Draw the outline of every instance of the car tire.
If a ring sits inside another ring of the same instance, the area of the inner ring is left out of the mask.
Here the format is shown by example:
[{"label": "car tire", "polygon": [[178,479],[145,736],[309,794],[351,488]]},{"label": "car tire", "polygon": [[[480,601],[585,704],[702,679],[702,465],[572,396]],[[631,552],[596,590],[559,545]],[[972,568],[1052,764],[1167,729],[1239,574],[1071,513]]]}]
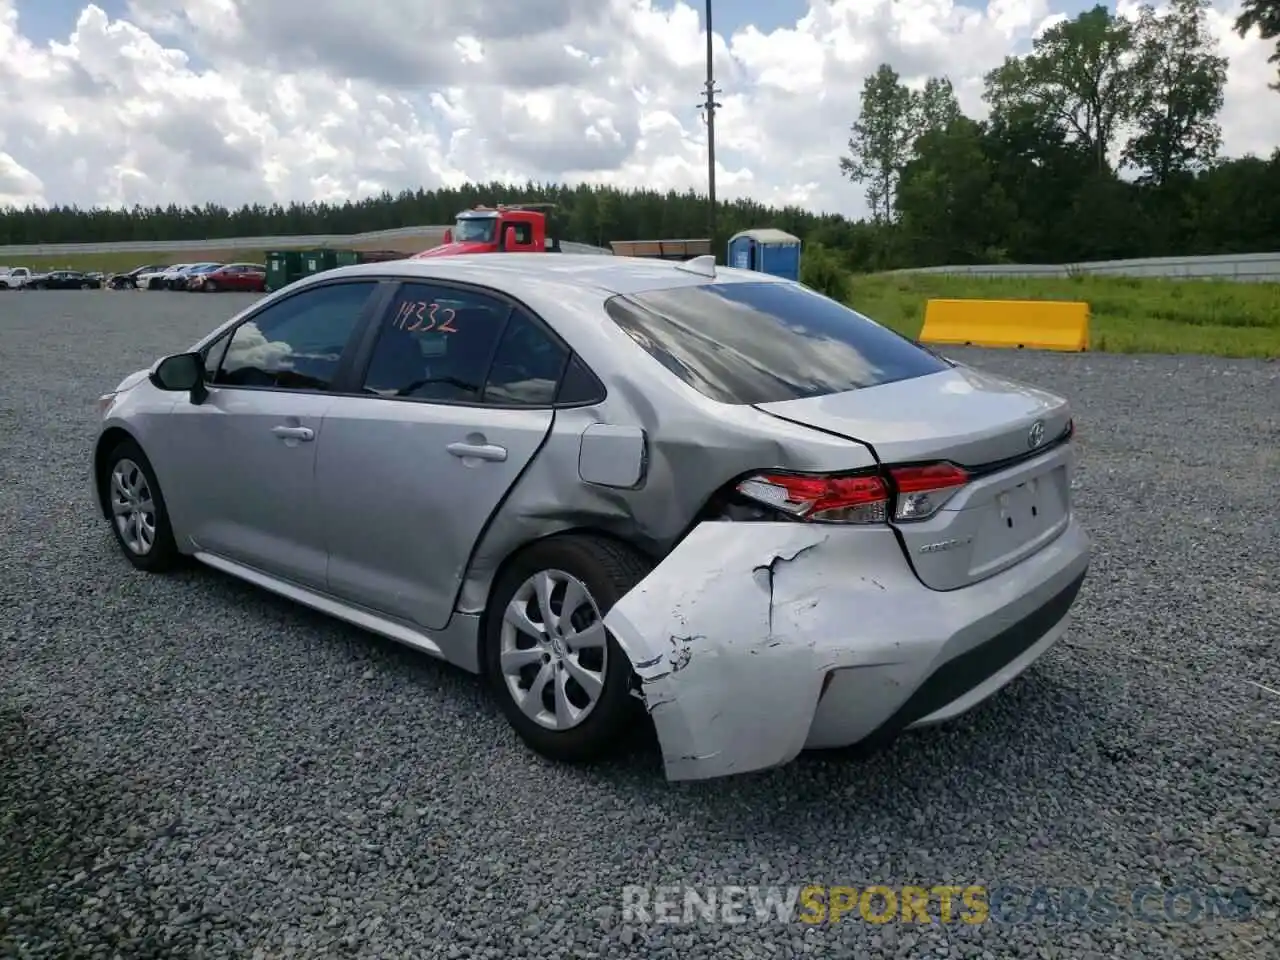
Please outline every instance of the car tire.
[{"label": "car tire", "polygon": [[92,289],[93,285],[90,283],[82,283],[80,287],[81,290],[87,290]]},{"label": "car tire", "polygon": [[218,287],[215,281],[209,280],[204,282],[203,288],[205,292],[214,293],[218,292]]},{"label": "car tire", "polygon": [[[152,573],[166,573],[181,565],[182,558],[177,548],[162,492],[151,465],[140,447],[132,440],[124,440],[114,447],[106,459],[98,481],[106,514],[116,541],[128,561],[137,569]],[[131,505],[138,508],[131,513],[132,524],[126,519],[123,510]]]},{"label": "car tire", "polygon": [[[562,614],[566,588],[586,590],[582,601],[574,606],[578,630],[607,615],[612,606],[647,574],[653,565],[638,552],[618,542],[596,536],[564,535],[540,541],[519,554],[495,583],[485,621],[482,668],[507,719],[523,741],[538,754],[559,762],[586,763],[618,753],[644,724],[642,702],[632,694],[633,672],[627,656],[601,623],[597,636],[604,642],[575,650],[571,634],[567,639],[556,630],[536,636],[507,622],[506,611],[514,603],[525,609],[529,627],[541,626],[536,580],[549,575],[553,588],[550,595],[553,614]],[[563,702],[582,714],[557,729],[556,713]],[[593,700],[578,678],[587,674],[604,679]],[[530,693],[536,682],[542,696]],[[513,664],[527,660],[518,670]],[[537,719],[527,709],[539,711]]]}]

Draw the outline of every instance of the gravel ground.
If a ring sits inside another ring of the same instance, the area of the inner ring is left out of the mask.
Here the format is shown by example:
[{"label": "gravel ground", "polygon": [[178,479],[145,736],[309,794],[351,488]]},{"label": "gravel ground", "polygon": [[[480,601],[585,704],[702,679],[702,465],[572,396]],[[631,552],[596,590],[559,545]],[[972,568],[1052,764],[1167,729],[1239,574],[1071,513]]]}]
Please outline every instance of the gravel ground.
[{"label": "gravel ground", "polygon": [[[472,677],[204,570],[161,579],[130,571],[90,504],[86,478],[95,396],[161,354],[182,349],[250,298],[233,295],[28,293],[0,296],[0,572],[0,957],[799,957],[1263,957],[1280,931],[1280,699],[1247,681],[1280,690],[1280,528],[1275,513],[1280,444],[1280,365],[1184,358],[974,353],[966,359],[1070,395],[1081,427],[1078,507],[1095,538],[1096,558],[1069,639],[994,701],[946,728],[912,735],[873,757],[808,756],[786,770],[708,784],[668,786],[652,748],[591,772],[550,766],[525,751]],[[1152,923],[1122,914],[1091,923],[1048,913],[980,925],[844,922],[658,925],[622,915],[622,887],[634,884],[941,884],[1046,887],[1056,907],[1071,887],[1127,893],[1145,884],[1245,892],[1246,918]]]}]

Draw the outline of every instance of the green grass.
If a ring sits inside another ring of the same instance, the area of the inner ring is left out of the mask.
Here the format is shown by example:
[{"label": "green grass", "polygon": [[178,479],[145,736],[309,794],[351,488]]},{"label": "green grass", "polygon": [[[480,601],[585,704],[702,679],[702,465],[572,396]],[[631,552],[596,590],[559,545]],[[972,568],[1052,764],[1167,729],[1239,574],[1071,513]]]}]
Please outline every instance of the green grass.
[{"label": "green grass", "polygon": [[1280,284],[1085,276],[1051,279],[882,274],[853,276],[850,287],[850,304],[863,313],[913,338],[919,334],[926,301],[930,298],[1079,300],[1090,304],[1090,350],[1121,353],[1197,354],[1230,357],[1280,357]]}]

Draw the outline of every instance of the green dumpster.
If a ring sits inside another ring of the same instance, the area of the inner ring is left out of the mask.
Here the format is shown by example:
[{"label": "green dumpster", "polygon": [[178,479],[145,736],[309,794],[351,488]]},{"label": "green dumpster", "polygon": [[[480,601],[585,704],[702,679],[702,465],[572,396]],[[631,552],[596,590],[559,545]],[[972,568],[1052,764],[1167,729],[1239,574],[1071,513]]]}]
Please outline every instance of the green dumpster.
[{"label": "green dumpster", "polygon": [[329,249],[309,250],[302,254],[303,266],[303,274],[308,276],[320,273],[333,268],[337,266],[336,251]]},{"label": "green dumpster", "polygon": [[266,286],[269,291],[280,289],[303,276],[303,257],[300,251],[293,250],[268,252],[266,256],[267,280]]},{"label": "green dumpster", "polygon": [[335,266],[341,267],[355,265],[361,262],[359,253],[353,250],[338,250],[333,251],[335,258]]}]

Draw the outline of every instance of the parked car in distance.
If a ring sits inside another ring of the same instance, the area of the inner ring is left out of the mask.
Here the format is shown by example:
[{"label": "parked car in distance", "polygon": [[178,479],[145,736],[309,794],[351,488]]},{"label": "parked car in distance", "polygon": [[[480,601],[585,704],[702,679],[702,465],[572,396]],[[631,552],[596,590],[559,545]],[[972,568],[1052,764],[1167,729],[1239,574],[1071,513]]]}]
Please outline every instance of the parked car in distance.
[{"label": "parked car in distance", "polygon": [[106,282],[109,289],[138,289],[140,277],[168,269],[162,265],[149,264],[136,267],[127,272],[111,275]]},{"label": "parked car in distance", "polygon": [[184,289],[190,271],[203,264],[198,263],[175,266],[163,275],[163,288],[167,290],[177,290]]},{"label": "parked car in distance", "polygon": [[211,271],[191,278],[190,289],[206,292],[232,291],[255,292],[266,292],[266,269],[264,265],[247,263],[232,263],[223,265]]},{"label": "parked car in distance", "polygon": [[151,270],[142,272],[135,277],[135,281],[138,288],[146,290],[156,290],[165,288],[165,278],[172,270],[184,268],[189,264],[168,265],[158,266]]},{"label": "parked car in distance", "polygon": [[213,262],[201,262],[187,266],[181,271],[169,276],[166,281],[168,289],[185,291],[190,277],[198,270],[213,268],[221,264]]},{"label": "parked car in distance", "polygon": [[25,288],[35,274],[29,268],[23,267],[11,268],[6,274],[0,276],[0,290],[17,290]]},{"label": "parked car in distance", "polygon": [[197,265],[184,272],[177,288],[190,291],[199,290],[205,276],[222,266],[220,263],[207,263]]},{"label": "parked car in distance", "polygon": [[162,271],[158,281],[152,289],[171,289],[175,279],[197,264],[187,263],[180,263],[171,265]]},{"label": "parked car in distance", "polygon": [[956,363],[795,282],[757,272],[717,267],[709,256],[678,264],[599,255],[475,254],[342,267],[304,278],[248,307],[190,347],[128,376],[97,402],[102,417],[91,463],[100,510],[126,560],[145,572],[172,570],[184,556],[483,675],[516,733],[533,749],[555,759],[584,762],[614,751],[645,724],[654,724],[669,780],[704,779],[783,765],[805,748],[841,747],[952,719],[992,696],[1061,639],[1090,562],[1090,544],[1071,503],[1074,425],[1066,399]]},{"label": "parked car in distance", "polygon": [[32,277],[27,286],[31,289],[43,290],[92,289],[101,289],[102,285],[101,277],[78,271],[66,270],[60,270]]}]

